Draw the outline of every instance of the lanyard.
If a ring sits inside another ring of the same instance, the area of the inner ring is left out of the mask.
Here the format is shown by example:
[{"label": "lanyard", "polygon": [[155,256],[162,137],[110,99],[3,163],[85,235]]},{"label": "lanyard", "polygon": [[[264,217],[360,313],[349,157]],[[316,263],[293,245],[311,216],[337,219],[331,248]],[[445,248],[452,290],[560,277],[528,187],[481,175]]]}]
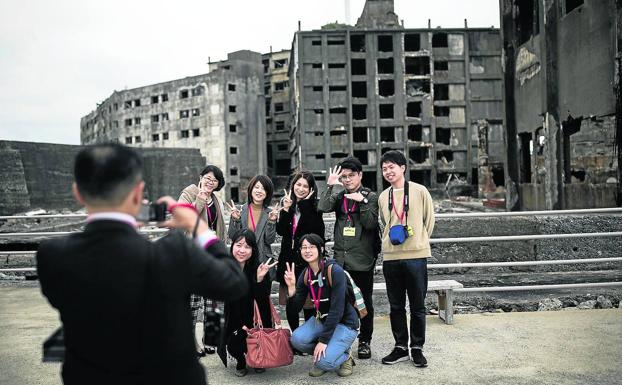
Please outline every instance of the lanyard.
[{"label": "lanyard", "polygon": [[356,208],[356,203],[354,203],[352,207],[349,209],[348,210],[347,200],[344,195],[343,200],[343,207],[346,214],[349,222],[351,223],[349,224],[353,224],[353,222],[352,218],[350,214],[354,212]]},{"label": "lanyard", "polygon": [[[311,278],[311,269],[312,268],[308,267],[308,279],[309,289],[311,293],[312,300],[316,309],[316,311],[319,315],[320,299],[321,299],[322,287],[318,285],[319,286],[318,291],[317,297],[316,297]],[[320,271],[322,270],[320,265]],[[318,274],[318,278],[319,280],[319,276]]]},{"label": "lanyard", "polygon": [[248,206],[250,218],[252,223],[252,229],[254,233],[256,230],[256,224],[254,218],[252,207],[250,205]]},{"label": "lanyard", "polygon": [[391,222],[391,211],[394,211],[397,217],[400,221],[400,224],[403,224],[404,216],[406,220],[406,225],[408,225],[408,218],[409,196],[409,186],[408,182],[405,182],[404,187],[403,205],[401,217],[398,213],[397,209],[394,205],[394,194],[392,186],[389,192],[388,202],[389,208],[389,226]]},{"label": "lanyard", "polygon": [[[404,194],[403,199],[403,203],[401,216],[400,213],[399,215],[397,209],[397,205],[395,205],[393,206],[393,210],[400,222],[400,224],[403,224],[404,216],[406,212],[406,197]],[[392,192],[391,190],[392,200],[396,200],[395,199],[393,195],[393,191]]]},{"label": "lanyard", "polygon": [[[208,219],[208,227],[213,230],[212,225],[213,225],[212,216],[209,204],[206,208]],[[212,204],[213,206],[213,203]]]}]

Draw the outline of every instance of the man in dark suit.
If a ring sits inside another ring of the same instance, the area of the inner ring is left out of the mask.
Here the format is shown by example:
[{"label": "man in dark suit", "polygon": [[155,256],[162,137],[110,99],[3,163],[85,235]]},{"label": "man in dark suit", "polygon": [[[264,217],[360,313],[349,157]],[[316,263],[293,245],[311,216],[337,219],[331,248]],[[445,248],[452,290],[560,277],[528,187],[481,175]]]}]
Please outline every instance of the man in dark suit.
[{"label": "man in dark suit", "polygon": [[43,242],[37,252],[37,266],[42,292],[59,312],[63,325],[66,351],[62,372],[64,384],[206,384],[205,372],[196,357],[189,300],[190,294],[195,293],[218,300],[237,300],[249,290],[246,278],[233,259],[224,258],[228,252],[203,220],[197,221],[197,214],[191,207],[175,206],[176,201],[169,197],[160,198],[172,210],[172,218],[161,225],[197,234],[194,243],[181,233],[174,231],[153,244],[138,233],[135,217],[139,212],[143,197],[142,162],[138,154],[129,148],[114,143],[86,147],[77,155],[74,168],[75,180],[73,191],[77,200],[85,206],[89,215],[83,232]]}]

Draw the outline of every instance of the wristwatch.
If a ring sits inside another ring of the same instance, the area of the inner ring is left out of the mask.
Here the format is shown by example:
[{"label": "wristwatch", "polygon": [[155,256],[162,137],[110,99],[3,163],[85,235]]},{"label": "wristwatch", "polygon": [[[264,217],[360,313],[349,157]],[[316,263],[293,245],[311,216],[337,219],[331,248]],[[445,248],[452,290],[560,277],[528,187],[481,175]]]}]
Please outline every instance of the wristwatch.
[{"label": "wristwatch", "polygon": [[362,201],[364,204],[368,204],[369,202],[369,201],[365,196]]}]

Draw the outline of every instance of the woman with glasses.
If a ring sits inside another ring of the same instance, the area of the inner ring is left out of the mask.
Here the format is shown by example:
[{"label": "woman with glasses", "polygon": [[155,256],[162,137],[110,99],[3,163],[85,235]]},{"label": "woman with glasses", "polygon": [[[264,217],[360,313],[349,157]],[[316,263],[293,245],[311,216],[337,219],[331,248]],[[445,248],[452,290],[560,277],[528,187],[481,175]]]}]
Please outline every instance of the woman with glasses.
[{"label": "woman with glasses", "polygon": [[[286,268],[286,263],[294,263],[297,280],[307,264],[300,255],[300,241],[303,236],[309,234],[317,234],[324,240],[325,227],[322,215],[317,208],[317,188],[314,176],[309,171],[301,171],[292,175],[289,185],[282,200],[282,209],[280,213],[276,228],[278,234],[282,236],[281,246],[277,271],[277,279],[280,283],[279,298],[279,303],[285,306],[287,289],[284,279],[284,275]],[[290,308],[286,315],[290,327],[293,332],[299,325],[299,313]],[[309,303],[303,310],[305,320],[310,318],[313,314],[313,310]]]},{"label": "woman with glasses", "polygon": [[[208,165],[201,171],[198,185],[192,184],[183,190],[178,200],[179,202],[190,203],[196,208],[202,218],[207,222],[210,229],[212,229],[220,240],[225,241],[225,236],[224,207],[222,201],[213,193],[222,189],[225,184],[223,173],[216,165]],[[216,303],[197,295],[191,294],[191,308],[193,315],[193,325],[205,319],[205,313],[209,311],[216,306]],[[213,347],[205,346],[197,341],[203,340],[195,335],[195,343],[198,357],[202,357],[206,354],[212,354],[216,351]]]},{"label": "woman with glasses", "polygon": [[301,256],[308,266],[297,276],[294,262],[287,264],[284,279],[287,286],[289,299],[287,303],[288,311],[300,312],[308,295],[312,298],[315,316],[307,320],[293,332],[291,339],[292,346],[302,352],[313,354],[314,365],[308,374],[313,377],[318,377],[329,371],[336,371],[338,375],[344,377],[352,374],[354,363],[351,353],[351,347],[358,334],[359,320],[356,310],[350,301],[346,275],[343,269],[334,260],[325,258],[324,240],[316,234],[307,234],[301,238]]}]

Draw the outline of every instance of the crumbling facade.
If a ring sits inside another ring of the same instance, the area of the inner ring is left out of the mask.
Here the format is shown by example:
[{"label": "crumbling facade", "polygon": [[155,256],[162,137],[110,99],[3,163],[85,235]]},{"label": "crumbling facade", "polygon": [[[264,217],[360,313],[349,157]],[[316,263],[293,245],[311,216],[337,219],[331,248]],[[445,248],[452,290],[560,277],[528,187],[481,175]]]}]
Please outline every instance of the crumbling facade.
[{"label": "crumbling facade", "polygon": [[620,31],[620,2],[611,0],[500,0],[504,61],[505,106],[507,126],[507,201],[509,209],[559,209],[621,206],[620,173],[620,151],[622,147],[620,81],[621,36]]},{"label": "crumbling facade", "polygon": [[[266,172],[266,158],[265,145],[266,139],[264,101],[263,67],[261,54],[250,51],[239,51],[229,54],[227,60],[209,64],[209,73],[122,91],[116,91],[107,99],[98,105],[97,109],[81,119],[81,144],[89,144],[113,141],[135,147],[176,148],[198,148],[209,163],[214,164],[222,169],[227,183],[223,191],[228,199],[240,201],[247,183],[255,175]],[[179,164],[181,168],[191,165]]]},{"label": "crumbling facade", "polygon": [[478,133],[482,121],[486,124],[487,146],[486,162],[491,171],[489,181],[502,188],[504,184],[503,132],[504,128],[501,53],[501,40],[499,30],[494,28],[424,29],[403,29],[393,11],[393,1],[366,1],[365,8],[355,27],[334,25],[329,29],[296,32],[294,37],[289,70],[292,115],[291,128],[292,167],[303,167],[312,171],[322,186],[327,169],[351,153],[364,163],[364,184],[376,190],[384,186],[379,163],[380,154],[390,149],[403,150],[409,160],[408,171],[411,180],[433,188],[444,189],[448,180],[458,177],[464,184],[476,186],[479,178]]}]

